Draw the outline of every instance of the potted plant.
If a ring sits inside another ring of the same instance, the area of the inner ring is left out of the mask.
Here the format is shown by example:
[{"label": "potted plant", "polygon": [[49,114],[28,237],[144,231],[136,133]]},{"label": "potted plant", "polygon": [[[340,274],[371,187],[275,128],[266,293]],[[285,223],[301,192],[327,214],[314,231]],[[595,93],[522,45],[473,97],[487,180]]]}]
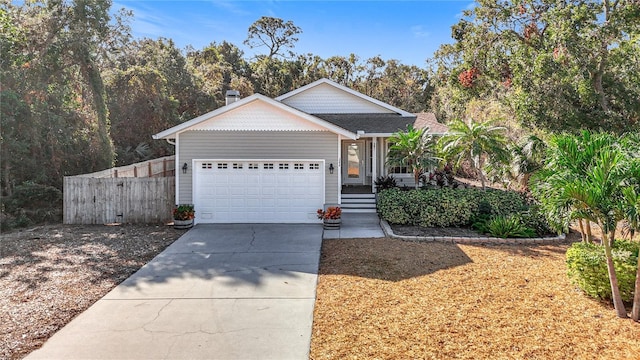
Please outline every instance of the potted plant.
[{"label": "potted plant", "polygon": [[319,219],[323,220],[323,228],[329,230],[335,230],[339,229],[341,222],[341,215],[342,211],[340,207],[336,206],[337,207],[328,207],[326,210],[320,209],[317,210],[317,215]]},{"label": "potted plant", "polygon": [[175,207],[173,211],[174,224],[174,228],[179,229],[187,229],[192,227],[194,222],[195,214],[194,206],[190,204],[180,204]]}]

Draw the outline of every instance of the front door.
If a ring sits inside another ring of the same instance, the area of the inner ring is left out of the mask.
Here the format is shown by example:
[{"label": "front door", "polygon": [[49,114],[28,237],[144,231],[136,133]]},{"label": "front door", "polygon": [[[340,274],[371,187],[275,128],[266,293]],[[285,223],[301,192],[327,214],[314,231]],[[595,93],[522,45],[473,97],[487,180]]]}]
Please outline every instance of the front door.
[{"label": "front door", "polygon": [[342,155],[342,170],[343,184],[362,185],[364,184],[365,174],[365,142],[361,140],[357,141],[351,141],[343,142]]}]

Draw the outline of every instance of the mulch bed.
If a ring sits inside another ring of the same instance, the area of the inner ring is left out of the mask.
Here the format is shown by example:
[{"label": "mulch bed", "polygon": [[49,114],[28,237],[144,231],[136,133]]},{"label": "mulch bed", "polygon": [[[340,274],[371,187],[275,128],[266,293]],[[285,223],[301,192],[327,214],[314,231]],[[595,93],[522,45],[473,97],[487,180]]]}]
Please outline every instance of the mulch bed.
[{"label": "mulch bed", "polygon": [[406,236],[429,236],[427,237],[436,236],[461,237],[469,237],[473,238],[486,237],[488,236],[478,232],[471,228],[461,227],[437,228],[430,228],[415,226],[409,226],[393,224],[390,224],[394,234]]},{"label": "mulch bed", "polygon": [[625,359],[640,359],[640,323],[618,319],[610,304],[592,300],[581,293],[568,281],[564,260],[567,244],[536,246],[514,245],[479,246],[438,243],[417,243],[388,239],[327,240],[323,244],[311,349],[311,359]]},{"label": "mulch bed", "polygon": [[51,225],[0,234],[0,359],[20,359],[39,347],[58,330],[154,257],[184,233],[167,226],[139,225],[107,226],[97,225],[93,226]]}]

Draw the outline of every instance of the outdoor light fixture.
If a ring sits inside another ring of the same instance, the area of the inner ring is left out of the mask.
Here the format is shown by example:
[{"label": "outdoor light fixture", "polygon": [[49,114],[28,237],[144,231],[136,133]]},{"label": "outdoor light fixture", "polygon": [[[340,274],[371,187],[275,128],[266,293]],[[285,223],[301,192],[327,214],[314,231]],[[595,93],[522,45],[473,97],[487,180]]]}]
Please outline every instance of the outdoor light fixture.
[{"label": "outdoor light fixture", "polygon": [[331,163],[329,167],[330,174],[333,174],[334,170],[334,165]]},{"label": "outdoor light fixture", "polygon": [[188,166],[189,165],[185,162],[182,167],[183,174],[186,174],[187,172]]}]

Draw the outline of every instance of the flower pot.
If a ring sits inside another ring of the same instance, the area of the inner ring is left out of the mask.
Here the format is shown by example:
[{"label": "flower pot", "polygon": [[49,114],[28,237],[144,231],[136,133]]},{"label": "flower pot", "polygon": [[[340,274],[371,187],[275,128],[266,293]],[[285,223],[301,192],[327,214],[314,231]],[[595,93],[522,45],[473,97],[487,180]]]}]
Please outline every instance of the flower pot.
[{"label": "flower pot", "polygon": [[323,219],[323,228],[326,230],[338,230],[340,227],[341,223],[341,219]]},{"label": "flower pot", "polygon": [[177,229],[188,229],[192,227],[193,227],[194,220],[192,219],[188,219],[190,220],[174,220],[174,228]]}]

